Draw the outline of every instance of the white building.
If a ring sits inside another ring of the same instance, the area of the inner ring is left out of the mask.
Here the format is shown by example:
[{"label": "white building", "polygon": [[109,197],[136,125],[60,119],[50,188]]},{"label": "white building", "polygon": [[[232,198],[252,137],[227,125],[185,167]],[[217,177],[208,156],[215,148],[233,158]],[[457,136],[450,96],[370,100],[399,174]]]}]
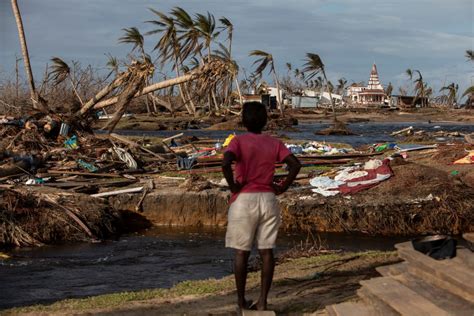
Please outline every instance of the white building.
[{"label": "white building", "polygon": [[359,105],[364,105],[368,106],[373,105],[380,105],[384,103],[386,97],[384,89],[380,82],[376,65],[373,64],[370,75],[368,84],[366,87],[362,87],[355,84],[351,85],[347,90],[348,91],[348,95],[353,102]]}]

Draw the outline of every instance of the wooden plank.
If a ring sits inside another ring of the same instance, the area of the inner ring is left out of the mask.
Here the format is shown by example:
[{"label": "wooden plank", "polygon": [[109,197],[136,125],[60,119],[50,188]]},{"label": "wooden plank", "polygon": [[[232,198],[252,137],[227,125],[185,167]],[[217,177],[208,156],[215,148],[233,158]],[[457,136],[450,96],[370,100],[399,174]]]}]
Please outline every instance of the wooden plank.
[{"label": "wooden plank", "polygon": [[117,190],[106,192],[99,193],[90,195],[92,197],[105,197],[115,195],[130,193],[134,193],[141,192],[144,188],[143,186],[141,187],[132,188]]},{"label": "wooden plank", "polygon": [[358,296],[367,304],[371,306],[376,312],[376,315],[393,316],[400,316],[400,314],[393,309],[388,305],[386,304],[364,287],[360,287],[357,291]]},{"label": "wooden plank", "polygon": [[181,137],[185,134],[184,133],[180,133],[178,134],[177,134],[173,136],[166,138],[162,139],[162,141],[163,143],[169,141],[170,141],[177,138]]},{"label": "wooden plank", "polygon": [[406,273],[407,269],[407,264],[406,262],[402,262],[400,263],[383,266],[376,267],[376,271],[380,273],[381,275],[385,277],[394,276],[404,273]]},{"label": "wooden plank", "polygon": [[465,265],[470,268],[474,270],[474,253],[470,250],[466,248],[457,248],[456,253],[456,257],[452,259],[455,263],[456,262],[461,265]]},{"label": "wooden plank", "polygon": [[327,306],[326,305],[326,310],[330,316],[366,316],[377,315],[374,309],[369,305],[362,302],[343,302],[343,303]]},{"label": "wooden plank", "polygon": [[57,187],[61,187],[65,188],[69,187],[86,186],[98,185],[102,186],[123,185],[134,183],[136,182],[136,181],[125,178],[120,178],[122,179],[112,180],[108,180],[102,179],[87,181],[79,181],[59,182],[55,182],[38,184],[37,186]]},{"label": "wooden plank", "polygon": [[407,272],[391,277],[423,297],[430,301],[434,304],[452,315],[474,315],[474,304],[452,293],[427,282],[413,274]]},{"label": "wooden plank", "polygon": [[364,288],[394,310],[402,315],[415,315],[424,316],[439,315],[439,316],[450,315],[448,313],[414,291],[401,284],[401,283],[389,277],[380,277],[362,281],[360,282]]},{"label": "wooden plank", "polygon": [[474,233],[465,233],[464,235],[463,233],[463,238],[471,243],[473,243],[474,245]]},{"label": "wooden plank", "polygon": [[275,312],[273,311],[268,311],[270,310],[265,311],[249,310],[243,309],[242,312],[242,316],[276,316]]},{"label": "wooden plank", "polygon": [[52,175],[64,174],[67,175],[80,175],[85,176],[100,177],[104,177],[117,178],[122,176],[118,174],[108,173],[92,173],[88,172],[72,171],[53,170],[49,169],[46,175],[43,176]]},{"label": "wooden plank", "polygon": [[409,263],[408,268],[411,273],[423,279],[428,282],[445,289],[469,301],[474,302],[474,282],[466,282],[466,280],[474,280],[474,270],[463,264],[460,264],[456,261],[448,259],[444,260],[436,260],[413,249],[410,242],[396,245],[400,257]]}]

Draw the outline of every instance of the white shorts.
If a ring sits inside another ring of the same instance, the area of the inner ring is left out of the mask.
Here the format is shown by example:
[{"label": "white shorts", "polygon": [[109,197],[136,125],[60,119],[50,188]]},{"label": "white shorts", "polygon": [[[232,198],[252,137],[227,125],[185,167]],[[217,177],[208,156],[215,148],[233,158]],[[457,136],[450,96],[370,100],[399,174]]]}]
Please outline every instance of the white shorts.
[{"label": "white shorts", "polygon": [[226,237],[226,247],[247,251],[251,251],[254,240],[257,249],[274,249],[279,227],[281,223],[280,207],[274,193],[270,192],[263,193],[240,193],[237,198],[230,206],[228,213],[228,219]]}]

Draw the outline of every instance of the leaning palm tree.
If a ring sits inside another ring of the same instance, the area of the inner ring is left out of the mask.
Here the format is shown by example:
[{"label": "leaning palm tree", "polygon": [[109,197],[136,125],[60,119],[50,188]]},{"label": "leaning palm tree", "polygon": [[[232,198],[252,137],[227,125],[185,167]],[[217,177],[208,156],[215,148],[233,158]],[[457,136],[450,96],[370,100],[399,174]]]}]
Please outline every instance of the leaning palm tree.
[{"label": "leaning palm tree", "polygon": [[[125,28],[121,29],[126,33],[118,39],[119,43],[132,44],[132,52],[137,49],[144,61],[150,57],[145,53],[144,44],[144,38],[140,31],[135,27],[131,27],[129,28]],[[152,112],[150,108],[149,102],[149,98],[151,99],[153,106],[155,112],[157,112],[157,106],[156,108],[155,98],[149,95],[146,96],[145,101],[147,112],[149,114]],[[146,78],[146,82],[145,85],[149,85],[150,78]]]},{"label": "leaning palm tree", "polygon": [[469,62],[470,61],[474,61],[474,51],[472,50],[466,50],[466,55],[465,55]]},{"label": "leaning palm tree", "polygon": [[199,13],[195,15],[195,25],[196,29],[200,32],[201,36],[204,40],[204,45],[207,50],[208,54],[208,62],[210,62],[212,57],[211,50],[211,44],[214,39],[219,35],[219,32],[216,32],[216,25],[214,16],[211,13],[207,12],[207,16]]},{"label": "leaning palm tree", "polygon": [[58,85],[60,83],[67,79],[69,80],[70,84],[75,95],[79,101],[82,107],[84,103],[77,90],[77,83],[72,74],[71,73],[71,69],[68,64],[58,57],[54,57],[51,59],[52,63],[50,67],[49,77],[53,80],[54,84]]},{"label": "leaning palm tree", "polygon": [[230,56],[232,53],[232,45],[233,33],[234,27],[230,20],[225,17],[222,17],[218,20],[220,21],[222,25],[220,28],[222,30],[226,30],[228,35],[227,39],[228,39],[229,42],[228,49]]},{"label": "leaning palm tree", "polygon": [[329,86],[327,77],[325,71],[325,67],[319,55],[311,53],[306,53],[306,62],[304,65],[305,67],[302,72],[309,73],[308,79],[314,78],[313,77],[320,73],[322,74],[324,79],[326,83],[326,87],[328,90],[329,95],[333,114],[333,119],[335,123],[337,120],[335,109],[335,103],[332,97],[331,91],[329,90]]},{"label": "leaning palm tree", "polygon": [[[474,86],[471,86],[467,88],[462,95],[461,98],[463,98],[468,95],[469,95],[468,99],[467,104],[472,104],[474,100]],[[468,61],[473,61],[474,63],[474,51],[472,50],[466,50],[466,56],[468,59]]]},{"label": "leaning palm tree", "polygon": [[144,37],[136,27],[131,27],[129,28],[125,28],[121,29],[126,33],[124,35],[119,38],[119,43],[133,44],[132,52],[136,49],[138,49],[143,57],[146,55],[144,49]]},{"label": "leaning palm tree", "polygon": [[[179,41],[176,20],[159,11],[149,8],[153,13],[158,16],[159,20],[152,20],[147,22],[157,27],[157,28],[145,34],[150,35],[161,33],[161,37],[157,44],[155,45],[154,50],[158,50],[160,52],[161,62],[163,66],[168,60],[173,60],[173,67],[175,70],[177,78],[181,76],[180,71],[182,67],[182,47]],[[189,114],[196,115],[196,108],[185,87],[184,84],[179,84],[178,87],[182,101]]]},{"label": "leaning palm tree", "polygon": [[282,115],[283,113],[283,106],[280,99],[280,86],[279,82],[278,77],[275,70],[274,61],[272,54],[259,50],[254,50],[249,53],[249,56],[254,56],[258,59],[253,63],[258,65],[254,73],[254,78],[261,77],[264,70],[269,66],[270,68],[270,73],[272,73],[275,83],[277,87],[277,101],[279,110]]},{"label": "leaning palm tree", "polygon": [[[237,76],[238,78],[239,67],[236,61],[232,59],[230,52],[224,45],[220,44],[219,45],[220,50],[214,50],[214,54],[215,58],[219,58],[228,65],[230,74],[229,81],[231,83],[234,81],[236,85],[237,91],[239,96],[239,100],[241,105],[243,104],[243,101],[241,92]],[[225,88],[224,91],[226,90]]]},{"label": "leaning palm tree", "polygon": [[180,55],[180,60],[186,60],[189,56],[193,56],[197,54],[201,55],[202,45],[200,42],[201,34],[197,28],[193,19],[185,10],[180,7],[174,7],[170,12],[170,14],[173,19],[177,29],[177,33],[180,34],[177,38],[178,42],[182,42],[181,46]]},{"label": "leaning palm tree", "polygon": [[457,93],[459,88],[458,84],[452,83],[447,86],[443,86],[439,91],[440,92],[447,91],[447,103],[452,105],[456,104],[457,100]]},{"label": "leaning palm tree", "polygon": [[27,75],[31,99],[33,103],[33,108],[41,111],[47,113],[48,111],[47,105],[45,100],[40,96],[36,90],[32,71],[29,56],[25,35],[20,11],[16,0],[11,0],[12,9],[14,14],[17,26],[24,64],[26,75]]},{"label": "leaning palm tree", "polygon": [[415,71],[418,75],[418,78],[413,81],[415,84],[414,93],[415,91],[415,97],[413,100],[413,106],[416,102],[417,98],[421,98],[421,106],[424,107],[428,105],[426,104],[425,103],[425,85],[421,72],[418,70],[406,69],[406,73],[410,80],[412,80],[415,73]]},{"label": "leaning palm tree", "polygon": [[[222,31],[227,31],[228,47],[227,51],[228,51],[229,58],[232,59],[232,44],[234,27],[232,23],[229,19],[225,17],[221,17],[219,20],[222,25],[218,28]],[[228,89],[228,94],[229,96],[232,92],[233,88],[233,82],[232,78],[231,78]],[[238,85],[238,80],[237,83],[237,87],[240,98],[240,102],[242,103],[241,95],[239,86]]]}]

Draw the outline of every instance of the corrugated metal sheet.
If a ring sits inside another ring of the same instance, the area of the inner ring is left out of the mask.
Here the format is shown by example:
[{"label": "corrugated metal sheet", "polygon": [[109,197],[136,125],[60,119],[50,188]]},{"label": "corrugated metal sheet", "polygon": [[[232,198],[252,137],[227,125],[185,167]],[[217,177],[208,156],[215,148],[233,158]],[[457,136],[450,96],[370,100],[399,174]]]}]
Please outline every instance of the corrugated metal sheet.
[{"label": "corrugated metal sheet", "polygon": [[315,108],[317,107],[319,102],[319,98],[317,97],[311,97],[303,96],[305,97],[299,96],[293,96],[292,99],[292,108]]}]

